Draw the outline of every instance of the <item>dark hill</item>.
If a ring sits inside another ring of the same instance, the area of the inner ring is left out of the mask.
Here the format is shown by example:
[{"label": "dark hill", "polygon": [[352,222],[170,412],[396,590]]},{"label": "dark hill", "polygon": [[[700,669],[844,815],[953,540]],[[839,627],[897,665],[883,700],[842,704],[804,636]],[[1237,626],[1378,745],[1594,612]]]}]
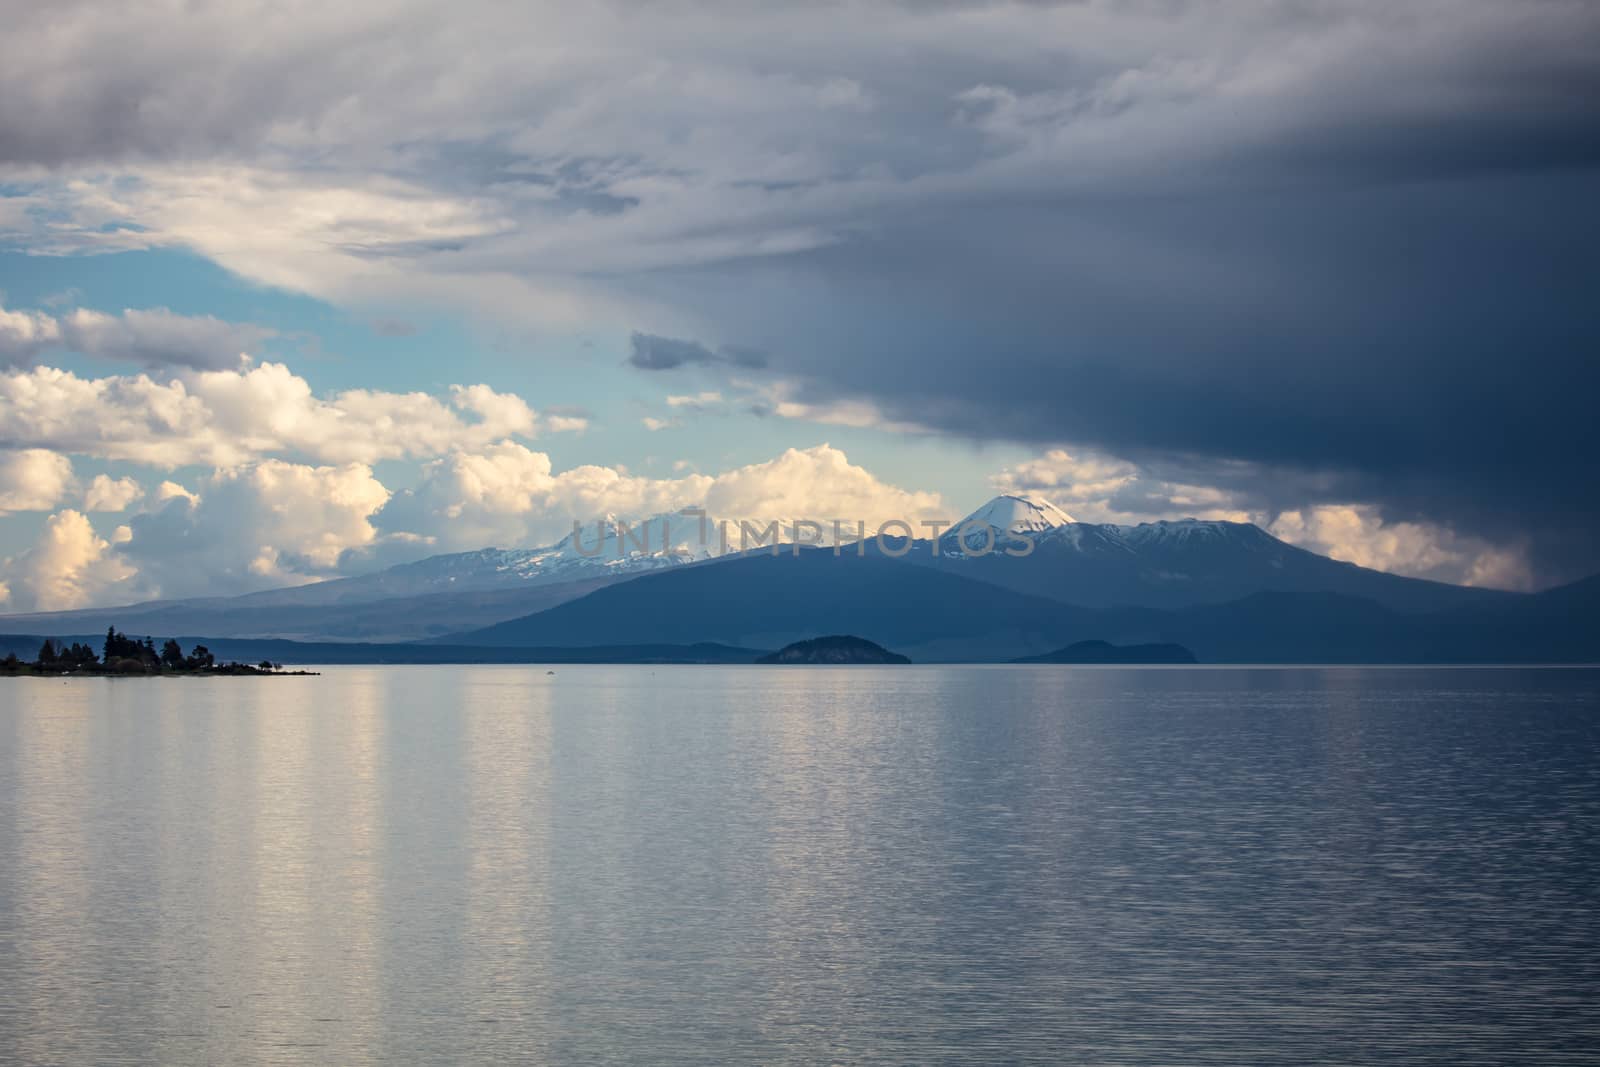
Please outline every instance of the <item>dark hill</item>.
[{"label": "dark hill", "polygon": [[871,641],[851,635],[831,635],[793,643],[778,651],[761,657],[756,662],[760,664],[907,664],[911,662],[908,657],[894,653]]},{"label": "dark hill", "polygon": [[1092,640],[1079,642],[1043,655],[1020,658],[1012,662],[1043,664],[1193,664],[1197,662],[1193,653],[1181,645],[1166,643],[1117,646],[1104,641]]},{"label": "dark hill", "polygon": [[439,643],[470,645],[577,645],[704,641],[771,649],[820,633],[867,633],[918,658],[994,660],[1057,647],[1079,637],[1093,636],[1096,612],[999,588],[982,582],[882,558],[835,555],[827,548],[771,556],[766,554],[643,576],[531,616],[443,639]]}]

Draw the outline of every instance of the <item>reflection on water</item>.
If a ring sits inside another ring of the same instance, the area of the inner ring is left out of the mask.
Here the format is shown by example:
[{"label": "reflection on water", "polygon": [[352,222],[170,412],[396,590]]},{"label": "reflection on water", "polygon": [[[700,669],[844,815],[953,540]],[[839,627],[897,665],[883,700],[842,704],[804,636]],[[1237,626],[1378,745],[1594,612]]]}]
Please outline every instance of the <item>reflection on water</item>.
[{"label": "reflection on water", "polygon": [[1575,1063],[1600,1046],[1600,761],[1600,671],[608,668],[334,668],[320,678],[0,681],[0,1063],[554,1062]]}]

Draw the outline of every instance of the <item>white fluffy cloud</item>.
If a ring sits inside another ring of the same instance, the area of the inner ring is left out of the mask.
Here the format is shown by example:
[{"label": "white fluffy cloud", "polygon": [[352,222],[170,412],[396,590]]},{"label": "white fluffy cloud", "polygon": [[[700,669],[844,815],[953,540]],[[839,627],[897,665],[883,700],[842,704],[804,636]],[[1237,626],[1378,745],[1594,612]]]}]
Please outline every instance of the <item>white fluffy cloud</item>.
[{"label": "white fluffy cloud", "polygon": [[465,548],[498,545],[551,543],[571,531],[571,523],[610,515],[634,519],[701,505],[715,518],[849,520],[876,524],[893,517],[915,522],[927,517],[949,517],[939,494],[905,490],[885,483],[829,445],[789,450],[772,460],[727,471],[714,477],[690,472],[674,478],[649,478],[608,467],[585,465],[554,474],[548,457],[510,441],[482,452],[450,456],[428,464],[419,488],[397,495],[378,521],[383,530],[425,536],[437,547]]},{"label": "white fluffy cloud", "polygon": [[118,593],[135,576],[136,570],[117,555],[111,543],[97,534],[87,516],[70,508],[49,517],[36,544],[16,559],[4,561],[5,582],[0,583],[8,591],[7,608],[22,611],[67,610],[95,603],[116,602],[129,598]]},{"label": "white fluffy cloud", "polygon": [[16,451],[0,451],[0,513],[23,511],[46,511],[56,506],[73,486],[73,468],[69,458],[46,449],[32,448]]},{"label": "white fluffy cloud", "polygon": [[1522,552],[1490,545],[1476,538],[1464,537],[1430,523],[1385,522],[1375,507],[1357,504],[1322,505],[1283,512],[1268,527],[1272,534],[1298,546],[1364,567],[1420,577],[1508,589],[1529,589],[1533,578]]},{"label": "white fluffy cloud", "polygon": [[181,484],[168,480],[164,480],[158,486],[154,498],[159,502],[163,502],[180,497],[193,503],[198,503],[199,497]]},{"label": "white fluffy cloud", "polygon": [[370,463],[389,458],[423,458],[483,447],[511,436],[531,436],[538,430],[538,416],[521,398],[480,385],[453,386],[447,400],[420,392],[402,393],[357,389],[317,398],[307,381],[280,364],[269,362],[239,370],[198,371],[159,379],[146,374],[88,378],[48,366],[0,374],[0,445],[43,447],[67,453],[167,467],[194,464],[228,467],[270,456],[294,456],[325,463]]},{"label": "white fluffy cloud", "polygon": [[699,475],[674,480],[638,477],[613,468],[587,465],[554,474],[549,456],[509,440],[475,453],[458,453],[426,464],[418,488],[398,495],[379,521],[386,531],[404,532],[424,537],[437,546],[464,548],[550,543],[570,532],[571,523],[608,515],[645,516],[701,503],[712,480]]},{"label": "white fluffy cloud", "polygon": [[808,449],[790,449],[772,460],[729,471],[717,476],[706,495],[705,505],[712,515],[736,518],[839,520],[866,522],[870,528],[892,518],[915,524],[925,518],[951,518],[942,498],[936,493],[907,490],[884,483],[869,471],[851,463],[843,451],[825,444]]},{"label": "white fluffy cloud", "polygon": [[128,477],[114,479],[104,473],[95,476],[84,495],[84,508],[91,512],[122,512],[143,497],[144,490],[135,479]]},{"label": "white fluffy cloud", "polygon": [[183,316],[162,308],[125,310],[116,315],[80,308],[61,316],[35,311],[12,311],[0,306],[0,363],[27,363],[47,349],[60,348],[102,358],[133,362],[153,367],[173,365],[204,369],[237,367],[245,356],[273,332],[262,327],[227,322],[210,316]]},{"label": "white fluffy cloud", "polygon": [[370,520],[390,496],[366,465],[313,466],[268,459],[255,464],[213,472],[193,495],[174,485],[164,487],[157,507],[129,521],[130,535],[117,549],[120,558],[136,569],[144,595],[169,597],[237,592],[301,583],[336,574],[346,552],[368,548],[378,536]]}]

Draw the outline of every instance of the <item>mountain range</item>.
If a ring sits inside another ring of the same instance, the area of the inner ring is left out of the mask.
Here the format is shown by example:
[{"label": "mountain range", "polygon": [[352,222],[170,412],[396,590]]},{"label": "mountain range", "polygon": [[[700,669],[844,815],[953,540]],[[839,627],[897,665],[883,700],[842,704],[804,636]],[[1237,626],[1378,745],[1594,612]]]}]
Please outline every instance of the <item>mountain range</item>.
[{"label": "mountain range", "polygon": [[[1078,523],[1046,502],[1010,495],[998,497],[943,535],[936,548],[922,541],[904,559],[1019,591],[1090,607],[1137,606],[1180,608],[1235,599],[1259,592],[1332,592],[1371,599],[1400,611],[1428,611],[1466,605],[1509,602],[1517,595],[1395,575],[1334,560],[1290,545],[1253,524],[1189,519],[1126,525]],[[1029,555],[1017,557],[1001,549],[978,555],[988,537],[976,526],[990,529],[1001,545],[1007,529],[1020,532],[1031,544]]]},{"label": "mountain range", "polygon": [[0,632],[65,635],[102,632],[111,624],[128,632],[303,641],[426,642],[435,647],[578,647],[710,643],[762,650],[827,633],[856,633],[918,660],[1003,660],[1040,655],[1081,640],[1181,643],[1205,662],[1263,661],[1567,662],[1600,660],[1600,577],[1535,595],[1448,585],[1361,568],[1294,547],[1251,524],[1192,520],[1125,525],[1080,523],[1044,500],[1004,494],[934,539],[886,539],[828,548],[739,549],[736,533],[723,545],[715,522],[695,511],[656,517],[600,537],[594,524],[550,547],[445,554],[361,576],[234,597],[153,602],[116,608],[0,617]]}]

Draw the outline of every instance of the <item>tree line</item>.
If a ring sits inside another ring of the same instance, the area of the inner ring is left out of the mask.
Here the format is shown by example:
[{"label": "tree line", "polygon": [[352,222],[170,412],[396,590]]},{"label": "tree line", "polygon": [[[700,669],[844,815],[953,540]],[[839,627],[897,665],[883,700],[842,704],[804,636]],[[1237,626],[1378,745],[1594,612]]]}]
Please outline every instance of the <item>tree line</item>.
[{"label": "tree line", "polygon": [[264,659],[255,669],[236,663],[218,664],[215,657],[206,646],[197,643],[187,655],[177,640],[168,638],[158,650],[152,637],[137,639],[118,632],[114,627],[109,627],[99,656],[89,645],[79,642],[68,644],[49,637],[44,640],[35,660],[24,662],[13,652],[0,662],[0,667],[13,674],[24,670],[43,673],[195,673],[225,669],[231,673],[279,670],[278,666]]}]

